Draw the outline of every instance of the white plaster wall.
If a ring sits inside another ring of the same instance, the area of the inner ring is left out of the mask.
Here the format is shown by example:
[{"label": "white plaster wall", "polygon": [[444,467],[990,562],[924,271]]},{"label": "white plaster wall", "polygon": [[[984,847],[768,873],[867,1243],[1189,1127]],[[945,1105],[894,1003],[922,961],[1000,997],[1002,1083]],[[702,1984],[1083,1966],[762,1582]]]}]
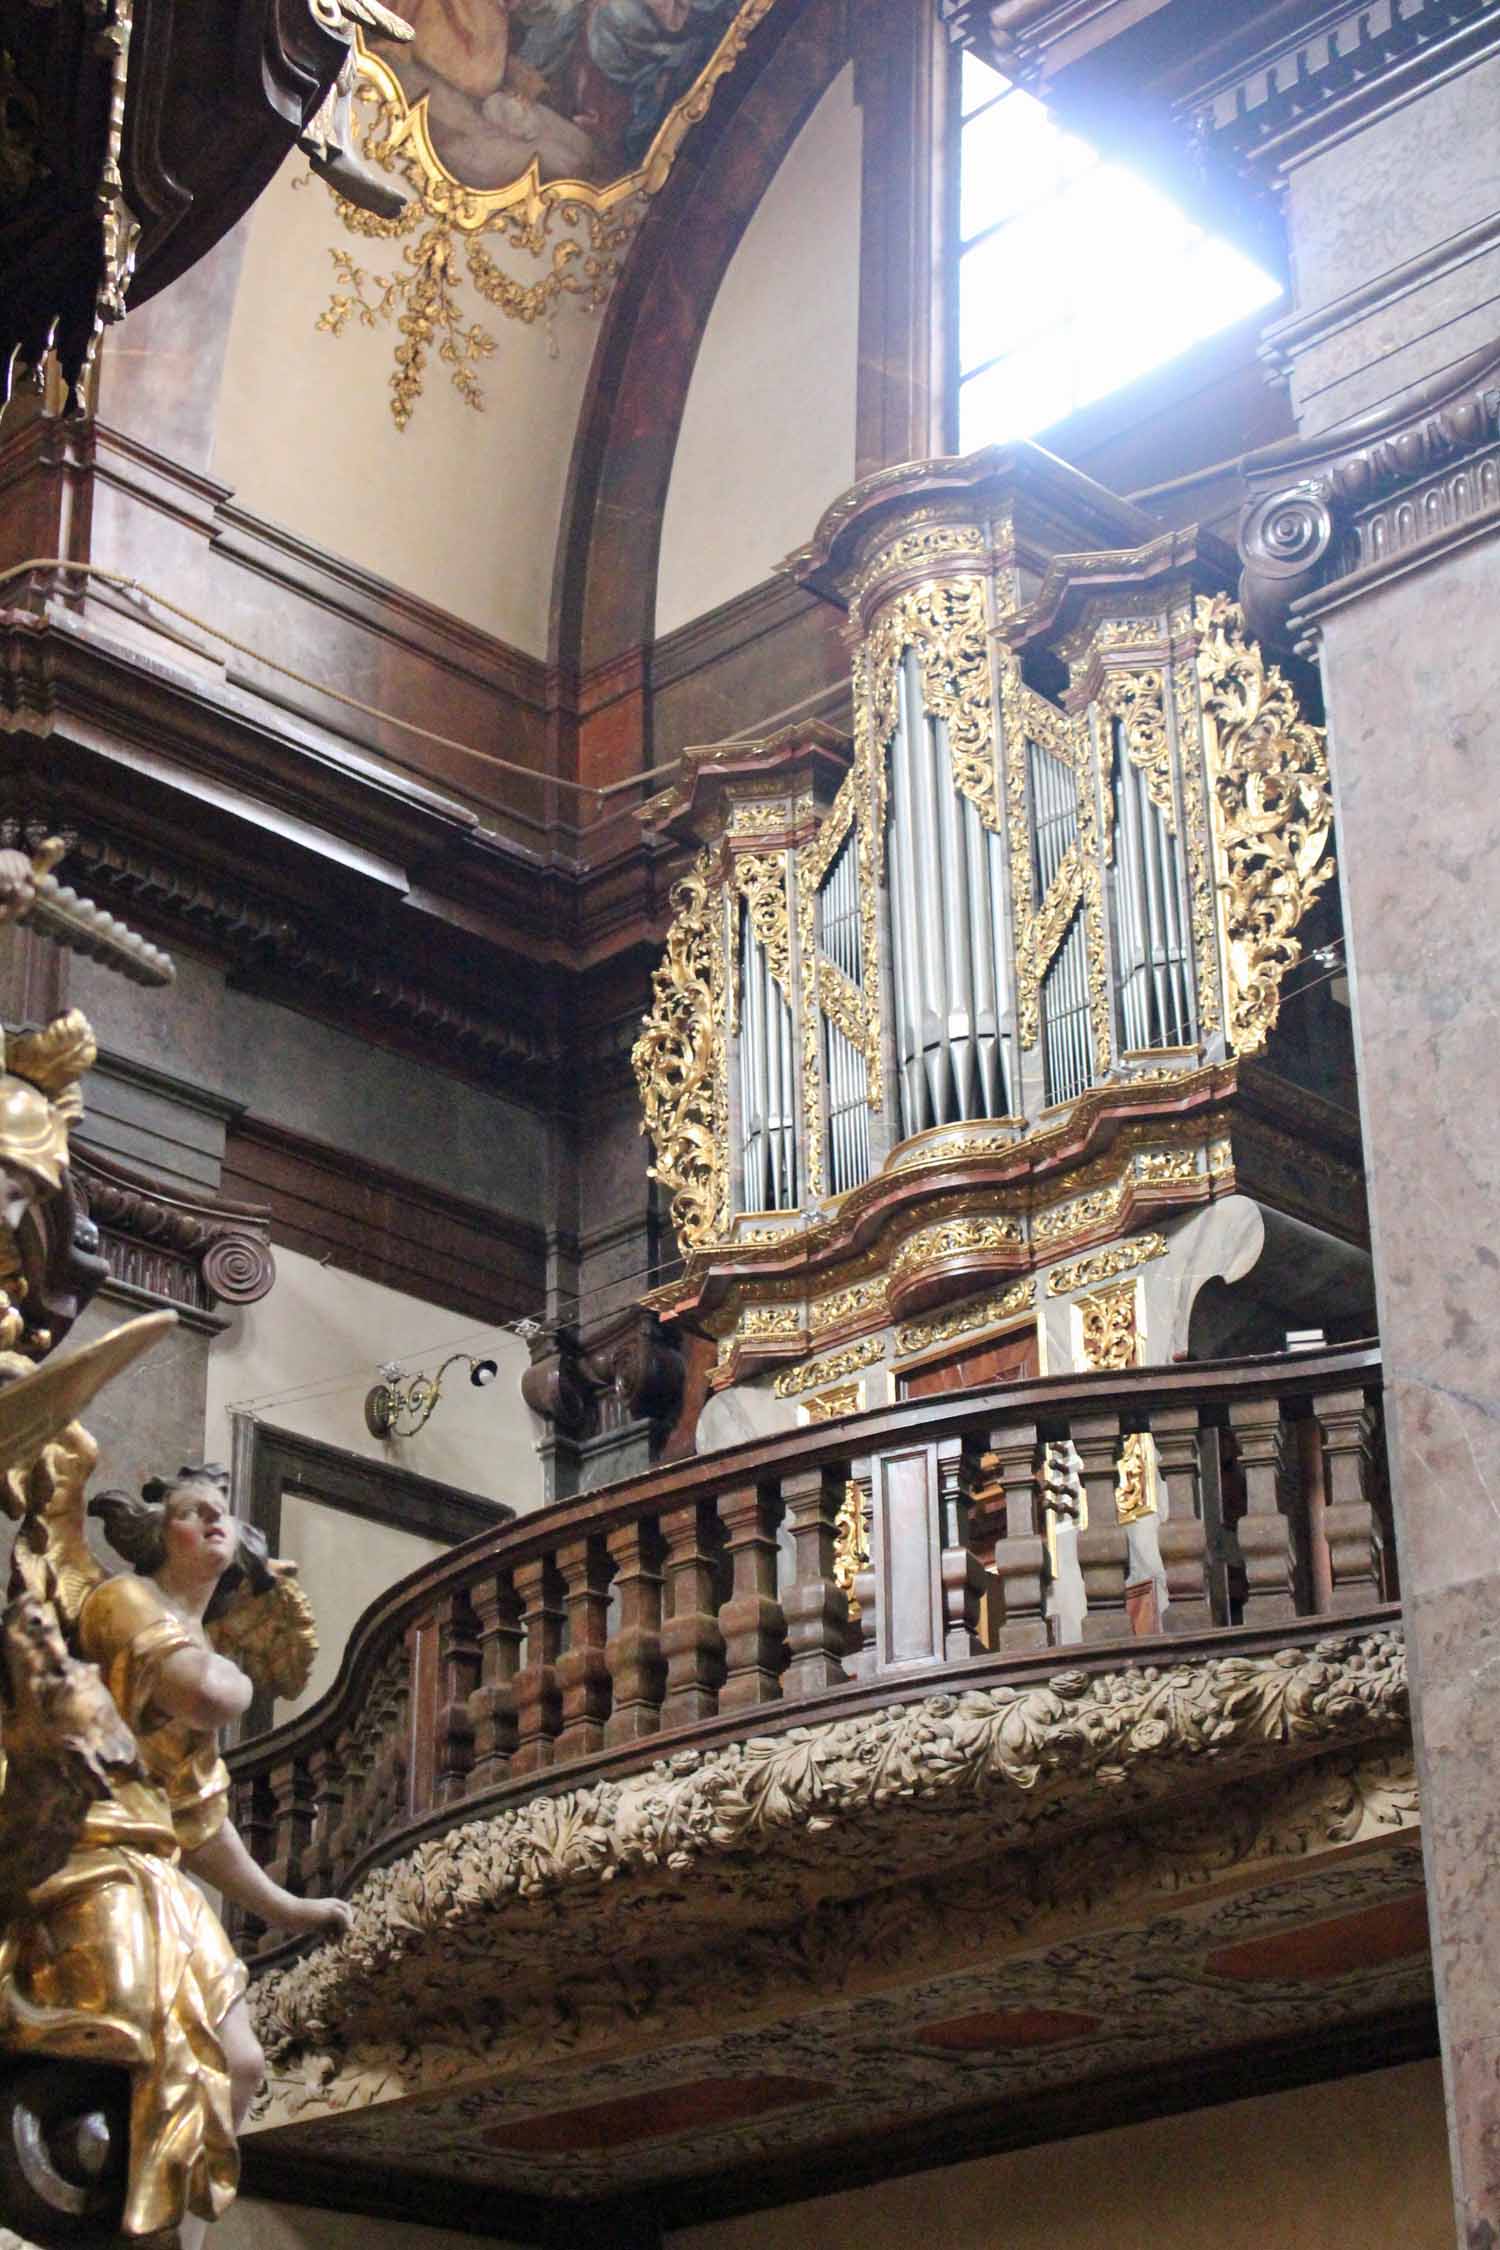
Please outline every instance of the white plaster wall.
[{"label": "white plaster wall", "polygon": [[276,1703],[275,1718],[279,1725],[319,1699],[335,1680],[356,1621],[378,1596],[414,1569],[447,1551],[445,1544],[337,1509],[315,1499],[284,1491],[278,1556],[298,1563],[299,1579],[317,1618],[318,1652],[303,1696]]},{"label": "white plaster wall", "polygon": [[853,481],[855,461],[861,130],[851,71],[846,69],[826,93],[789,152],[734,254],[709,318],[686,401],[662,524],[655,629],[664,634],[762,581],[787,552],[807,539],[824,507]]},{"label": "white plaster wall", "polygon": [[[598,319],[566,302],[549,327],[510,320],[462,283],[466,321],[479,321],[495,337],[495,354],[475,366],[486,403],[478,412],[461,401],[435,349],[430,352],[423,393],[405,430],[394,426],[389,385],[399,333],[393,324],[351,321],[339,338],[316,328],[336,281],[331,250],[347,250],[370,275],[388,274],[400,263],[407,241],[366,240],[345,229],[329,192],[294,154],[255,208],[229,340],[211,473],[233,489],[238,503],[534,655],[546,656],[553,560],[574,433]],[[547,270],[537,262],[512,269],[529,283]]]},{"label": "white plaster wall", "polygon": [[[280,1247],[275,1288],[263,1302],[245,1308],[209,1354],[205,1442],[208,1458],[229,1460],[231,1408],[250,1411],[266,1423],[422,1474],[525,1511],[541,1503],[541,1479],[530,1418],[518,1387],[529,1356],[518,1338]],[[400,1360],[407,1373],[434,1372],[447,1351],[457,1349],[499,1363],[496,1381],[476,1391],[462,1366],[451,1371],[432,1419],[415,1437],[381,1442],[365,1428],[362,1405],[383,1361]]]}]

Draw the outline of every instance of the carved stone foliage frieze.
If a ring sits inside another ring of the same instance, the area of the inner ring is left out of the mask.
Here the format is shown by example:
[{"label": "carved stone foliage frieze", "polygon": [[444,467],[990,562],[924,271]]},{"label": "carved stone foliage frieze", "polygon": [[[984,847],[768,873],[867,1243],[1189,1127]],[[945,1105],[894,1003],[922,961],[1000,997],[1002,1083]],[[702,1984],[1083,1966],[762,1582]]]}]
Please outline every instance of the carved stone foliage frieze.
[{"label": "carved stone foliage frieze", "polygon": [[[904,1868],[918,1875],[990,1846],[1017,1846],[1109,1806],[1123,1819],[1159,1802],[1192,1775],[1223,1782],[1285,1759],[1337,1752],[1403,1735],[1406,1709],[1405,1650],[1398,1633],[1385,1631],[1294,1649],[1092,1675],[1064,1668],[1036,1686],[971,1688],[700,1750],[685,1748],[638,1774],[581,1787],[460,1824],[370,1875],[356,1893],[354,1931],[340,1944],[266,1974],[253,1995],[257,2024],[282,2084],[300,2079],[302,2092],[275,2093],[277,2117],[385,2099],[465,2064],[458,2050],[447,2066],[419,2031],[430,2011],[452,2011],[457,1978],[468,1978],[476,2020],[448,2043],[480,2063],[536,2007],[559,2039],[554,2000],[543,1987],[508,2010],[497,1996],[539,1966],[540,1931],[565,1932],[571,1945],[612,1923],[644,1944],[653,1911],[667,1917],[682,1947],[696,1915],[723,1920],[787,1909],[808,1887],[849,1889]],[[621,1988],[596,2003],[606,2016],[623,2004],[630,1965],[620,1964]],[[1363,1817],[1343,1790],[1339,1818],[1357,1832]]]}]

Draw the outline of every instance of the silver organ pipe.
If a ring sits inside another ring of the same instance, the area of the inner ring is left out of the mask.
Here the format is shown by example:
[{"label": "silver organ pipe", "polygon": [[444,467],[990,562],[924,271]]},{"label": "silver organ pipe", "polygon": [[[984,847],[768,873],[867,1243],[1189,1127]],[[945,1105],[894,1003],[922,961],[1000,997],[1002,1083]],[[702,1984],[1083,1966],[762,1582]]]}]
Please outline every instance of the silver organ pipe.
[{"label": "silver organ pipe", "polygon": [[1134,1050],[1191,1045],[1197,1037],[1191,991],[1182,865],[1177,841],[1161,809],[1151,799],[1145,776],[1127,755],[1117,720],[1114,731],[1113,787],[1118,819],[1117,847],[1111,881],[1116,961],[1116,997],[1122,1046]]},{"label": "silver organ pipe", "polygon": [[[842,1193],[868,1176],[870,1166],[867,1068],[863,1052],[825,1015],[822,1028],[828,1128],[828,1173],[833,1193]],[[863,941],[859,908],[857,838],[851,829],[823,877],[816,904],[817,951],[859,992],[864,988]]]},{"label": "silver organ pipe", "polygon": [[925,711],[918,657],[909,650],[903,662],[896,726],[892,737],[889,854],[894,1001],[902,1137],[945,1122],[1010,1113],[1013,1086],[1010,982],[1002,944],[1003,861],[1000,839],[986,828],[975,805],[955,788],[946,722]]},{"label": "silver organ pipe", "polygon": [[753,930],[747,907],[741,902],[738,928],[741,1183],[740,1207],[748,1211],[794,1208],[798,1192],[796,1153],[796,1083],[791,1012],[786,998],[770,973],[765,951]]},{"label": "silver organ pipe", "polygon": [[[1087,972],[1087,939],[1083,909],[1078,907],[1041,983],[1045,1096],[1049,1105],[1071,1100],[1092,1083],[1091,1029]],[[1032,742],[1027,747],[1033,806],[1033,849],[1037,899],[1043,901],[1068,851],[1077,844],[1078,830],[1075,775],[1071,767]]]}]

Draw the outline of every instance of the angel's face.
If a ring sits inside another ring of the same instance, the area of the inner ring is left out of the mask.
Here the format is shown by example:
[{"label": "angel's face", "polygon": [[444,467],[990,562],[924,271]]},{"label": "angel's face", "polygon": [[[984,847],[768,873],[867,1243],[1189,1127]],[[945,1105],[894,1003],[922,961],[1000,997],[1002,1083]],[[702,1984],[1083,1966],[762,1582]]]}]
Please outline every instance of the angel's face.
[{"label": "angel's face", "polygon": [[187,1485],[177,1488],[165,1501],[164,1537],[166,1565],[172,1576],[182,1581],[216,1581],[235,1562],[238,1542],[234,1521],[217,1486]]}]

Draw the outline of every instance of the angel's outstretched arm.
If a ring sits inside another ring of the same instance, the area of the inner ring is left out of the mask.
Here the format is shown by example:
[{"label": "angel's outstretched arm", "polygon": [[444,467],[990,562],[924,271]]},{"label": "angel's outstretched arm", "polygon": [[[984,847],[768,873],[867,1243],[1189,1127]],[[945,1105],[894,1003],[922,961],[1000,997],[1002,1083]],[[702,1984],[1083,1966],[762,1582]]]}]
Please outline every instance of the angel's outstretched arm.
[{"label": "angel's outstretched arm", "polygon": [[298,1898],[278,1885],[255,1863],[233,1825],[227,1819],[207,1842],[184,1855],[184,1863],[192,1874],[218,1888],[227,1898],[264,1921],[297,1933],[316,1931],[341,1934],[351,1926],[351,1912],[345,1901],[334,1897]]},{"label": "angel's outstretched arm", "polygon": [[215,1731],[242,1715],[248,1707],[254,1692],[251,1680],[233,1660],[205,1649],[184,1648],[171,1655],[159,1666],[151,1696],[170,1716],[206,1732]]}]

